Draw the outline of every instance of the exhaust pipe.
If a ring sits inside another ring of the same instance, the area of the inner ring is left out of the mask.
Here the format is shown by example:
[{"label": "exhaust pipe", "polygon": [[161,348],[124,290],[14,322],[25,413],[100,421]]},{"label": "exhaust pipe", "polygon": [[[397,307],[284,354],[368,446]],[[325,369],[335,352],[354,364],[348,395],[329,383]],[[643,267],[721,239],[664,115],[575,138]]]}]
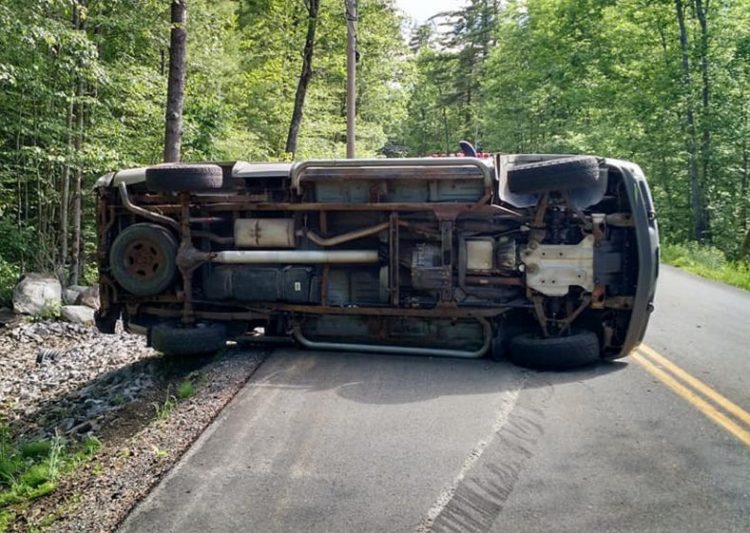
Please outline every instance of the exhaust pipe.
[{"label": "exhaust pipe", "polygon": [[482,357],[489,349],[491,345],[492,335],[491,325],[485,318],[477,318],[483,329],[483,345],[475,351],[469,351],[454,349],[385,345],[373,345],[369,344],[314,341],[305,337],[299,324],[295,324],[292,332],[294,339],[306,348],[318,350],[333,350],[353,352],[397,354],[406,355],[418,355],[440,357],[448,357],[474,359]]},{"label": "exhaust pipe", "polygon": [[374,264],[379,262],[378,250],[269,250],[265,251],[253,250],[251,251],[220,251],[211,254],[210,261],[214,263],[231,264],[362,264]]}]

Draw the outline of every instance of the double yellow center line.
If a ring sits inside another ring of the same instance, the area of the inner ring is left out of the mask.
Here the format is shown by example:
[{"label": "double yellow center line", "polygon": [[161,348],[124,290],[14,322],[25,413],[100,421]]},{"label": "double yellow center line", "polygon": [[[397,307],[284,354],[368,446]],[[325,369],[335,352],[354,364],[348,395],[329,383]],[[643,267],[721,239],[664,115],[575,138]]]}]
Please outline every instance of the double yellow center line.
[{"label": "double yellow center line", "polygon": [[630,356],[652,375],[692,405],[710,419],[750,447],[750,414],[739,406],[734,403],[648,346],[642,345]]}]

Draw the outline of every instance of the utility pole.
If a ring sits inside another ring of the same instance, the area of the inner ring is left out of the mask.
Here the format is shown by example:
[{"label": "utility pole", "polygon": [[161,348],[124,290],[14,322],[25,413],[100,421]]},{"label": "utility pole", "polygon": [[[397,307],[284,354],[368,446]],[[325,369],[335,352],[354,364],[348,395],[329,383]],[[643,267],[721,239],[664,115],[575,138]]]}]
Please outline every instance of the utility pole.
[{"label": "utility pole", "polygon": [[347,96],[346,104],[347,122],[347,158],[351,159],[355,158],[355,125],[356,103],[356,85],[357,37],[356,33],[357,25],[357,0],[345,0],[345,17],[347,25]]}]

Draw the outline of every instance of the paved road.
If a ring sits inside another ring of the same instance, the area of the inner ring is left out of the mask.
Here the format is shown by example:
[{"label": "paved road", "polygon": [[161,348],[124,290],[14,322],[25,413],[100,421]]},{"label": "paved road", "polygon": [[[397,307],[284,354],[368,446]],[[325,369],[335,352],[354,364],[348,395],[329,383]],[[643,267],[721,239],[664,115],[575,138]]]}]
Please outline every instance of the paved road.
[{"label": "paved road", "polygon": [[[645,343],[668,359],[666,363],[647,353],[626,360],[563,374],[530,372],[500,363],[279,350],[265,361],[252,380],[177,466],[122,526],[123,531],[391,532],[430,531],[750,531],[750,437],[750,425],[739,418],[750,406],[750,294],[664,267],[658,291],[657,308]],[[716,395],[712,401],[697,392],[696,385]],[[671,361],[680,367],[664,377]],[[675,384],[680,368],[689,375]]]}]

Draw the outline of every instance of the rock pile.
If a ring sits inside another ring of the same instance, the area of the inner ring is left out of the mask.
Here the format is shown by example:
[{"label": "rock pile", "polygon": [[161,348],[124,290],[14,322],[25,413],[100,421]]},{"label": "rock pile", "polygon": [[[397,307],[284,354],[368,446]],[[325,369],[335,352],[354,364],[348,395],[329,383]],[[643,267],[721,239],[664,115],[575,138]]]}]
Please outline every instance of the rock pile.
[{"label": "rock pile", "polygon": [[[234,346],[217,357],[178,358],[160,357],[145,345],[145,338],[118,331],[113,335],[100,334],[92,327],[49,319],[25,319],[17,316],[0,329],[0,419],[8,423],[12,437],[19,442],[62,436],[68,443],[92,434],[104,443],[95,460],[81,465],[60,479],[55,492],[33,501],[10,525],[8,531],[113,531],[129,511],[171,467],[250,377],[266,354]],[[187,382],[193,385],[189,393],[179,393],[179,386]]]},{"label": "rock pile", "polygon": [[42,274],[27,273],[13,290],[13,306],[16,313],[30,315],[39,315],[47,313],[53,313],[62,306],[62,288],[60,283],[56,278],[47,276]]},{"label": "rock pile", "polygon": [[80,285],[73,285],[63,289],[59,281],[54,277],[47,275],[35,273],[27,273],[13,290],[13,310],[18,314],[40,317],[60,316],[70,322],[78,324],[92,324],[94,320],[94,310],[99,309],[99,291],[98,286],[89,287]]},{"label": "rock pile", "polygon": [[45,320],[37,322],[20,322],[0,330],[0,358],[3,370],[0,376],[0,416],[13,426],[15,433],[35,438],[48,437],[56,432],[84,434],[98,429],[99,422],[107,415],[136,398],[153,383],[153,370],[148,363],[156,358],[152,349],[146,347],[144,338],[122,332],[114,335],[102,335],[92,328],[70,323]]}]

